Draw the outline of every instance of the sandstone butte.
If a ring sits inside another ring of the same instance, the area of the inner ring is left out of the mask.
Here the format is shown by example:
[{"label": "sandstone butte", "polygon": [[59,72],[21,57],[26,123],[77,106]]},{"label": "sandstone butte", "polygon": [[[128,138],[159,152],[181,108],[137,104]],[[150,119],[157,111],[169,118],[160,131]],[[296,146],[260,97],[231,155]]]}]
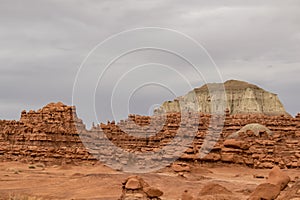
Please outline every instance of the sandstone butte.
[{"label": "sandstone butte", "polygon": [[185,95],[179,97],[172,101],[167,101],[162,104],[159,108],[155,110],[155,113],[174,112],[180,112],[184,109],[196,110],[198,112],[207,113],[218,112],[222,112],[226,110],[231,114],[252,114],[277,115],[289,115],[285,110],[284,106],[280,101],[277,95],[269,92],[255,85],[246,82],[235,80],[230,80],[223,83],[210,83],[206,84],[199,88],[196,88]]},{"label": "sandstone butte", "polygon": [[[215,123],[211,125],[210,102],[213,97],[218,101],[223,101],[217,96],[221,84],[210,84],[194,89],[199,103],[196,120],[197,124],[196,134],[190,145],[186,146],[185,152],[178,159],[184,163],[194,162],[205,163],[233,163],[255,168],[272,168],[276,166],[283,168],[300,168],[300,162],[300,114],[294,117],[287,113],[277,96],[249,83],[238,81],[228,81],[224,84],[226,91],[227,99],[225,116],[219,118],[224,121],[223,127],[215,127]],[[170,143],[180,128],[187,128],[185,123],[181,122],[181,114],[177,103],[181,98],[186,103],[191,92],[176,100],[163,103],[153,116],[128,115],[128,118],[117,123],[113,121],[96,125],[90,130],[86,130],[84,124],[76,115],[76,110],[74,106],[68,106],[61,103],[51,103],[36,111],[22,111],[20,120],[0,120],[0,161],[42,162],[46,164],[79,163],[85,162],[92,163],[98,162],[92,152],[87,150],[81,141],[82,137],[90,138],[89,143],[96,143],[93,145],[105,149],[106,147],[105,141],[97,137],[98,133],[103,133],[116,145],[129,151],[138,151],[142,152],[155,151]],[[206,137],[208,129],[219,130],[220,136],[210,152],[204,157],[199,157],[199,152]],[[155,134],[148,138],[135,137],[122,130],[133,130],[136,124],[145,128],[140,130],[140,134],[144,135],[157,131],[156,126],[160,126],[159,118],[166,117],[166,122]],[[109,148],[102,152],[104,158],[118,160],[120,155],[113,155]],[[162,162],[173,157],[172,151],[162,155]],[[214,90],[211,94],[207,91],[209,87]],[[148,126],[151,120],[153,126]]]}]

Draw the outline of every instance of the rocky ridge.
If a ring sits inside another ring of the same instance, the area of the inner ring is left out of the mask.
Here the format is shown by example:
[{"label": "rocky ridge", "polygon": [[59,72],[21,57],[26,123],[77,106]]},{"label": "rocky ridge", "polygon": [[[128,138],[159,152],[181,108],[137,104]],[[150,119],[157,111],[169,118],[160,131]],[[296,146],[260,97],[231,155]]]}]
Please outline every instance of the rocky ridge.
[{"label": "rocky ridge", "polygon": [[[23,111],[19,121],[9,120],[0,120],[0,161],[16,161],[54,163],[58,164],[65,163],[88,162],[98,162],[92,149],[87,149],[82,142],[82,138],[89,138],[84,143],[91,143],[100,150],[104,159],[109,160],[122,160],[122,156],[114,153],[107,145],[107,141],[99,137],[99,133],[106,136],[113,144],[129,152],[146,152],[157,151],[169,144],[174,138],[179,130],[189,130],[188,125],[182,122],[181,113],[168,113],[163,116],[157,115],[152,117],[135,115],[130,115],[129,118],[118,123],[112,122],[97,125],[90,130],[86,130],[84,124],[76,116],[75,107],[63,105],[62,103],[52,103],[37,111]],[[210,123],[211,115],[202,113],[196,118],[197,129],[191,143],[185,147],[185,151],[179,158],[183,162],[226,163],[234,163],[256,168],[271,168],[277,165],[281,167],[294,168],[300,168],[300,149],[299,145],[300,133],[300,113],[295,117],[284,115],[276,116],[249,114],[230,115],[227,111],[224,121],[224,125],[221,129],[220,136],[210,152],[205,157],[199,158],[199,151],[205,142],[215,138],[207,135],[207,130],[217,128]],[[143,136],[153,134],[148,137],[136,137],[122,130],[134,131],[137,124],[141,128],[138,133]],[[172,150],[159,157],[162,163],[174,158],[174,154]],[[161,122],[158,118],[167,119],[158,131],[155,127],[161,126]],[[152,126],[148,126],[151,120],[157,123]],[[260,124],[259,128],[248,124]],[[171,147],[176,151],[178,146]],[[251,126],[256,128],[251,131]]]}]

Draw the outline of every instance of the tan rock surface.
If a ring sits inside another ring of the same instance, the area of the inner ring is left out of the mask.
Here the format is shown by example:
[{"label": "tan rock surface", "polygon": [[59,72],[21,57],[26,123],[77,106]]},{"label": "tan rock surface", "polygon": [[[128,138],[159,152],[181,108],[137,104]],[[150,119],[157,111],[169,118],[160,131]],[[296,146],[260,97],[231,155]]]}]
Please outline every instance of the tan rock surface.
[{"label": "tan rock surface", "polygon": [[[288,115],[279,99],[277,95],[266,91],[256,85],[250,84],[246,82],[235,80],[228,80],[224,84],[216,83],[210,83],[203,86],[195,89],[184,96],[178,98],[173,101],[164,102],[160,108],[156,110],[156,113],[169,112],[179,112],[186,107],[190,107],[193,111],[193,106],[189,105],[195,95],[198,101],[192,103],[197,103],[196,109],[200,112],[207,113],[212,113],[212,109],[215,111],[224,111],[226,108],[230,114],[244,114],[251,113],[273,115]],[[221,107],[212,108],[211,102],[214,97],[214,102],[224,102],[225,108]],[[224,90],[226,95],[227,100],[225,103],[224,101],[222,93]]]}]

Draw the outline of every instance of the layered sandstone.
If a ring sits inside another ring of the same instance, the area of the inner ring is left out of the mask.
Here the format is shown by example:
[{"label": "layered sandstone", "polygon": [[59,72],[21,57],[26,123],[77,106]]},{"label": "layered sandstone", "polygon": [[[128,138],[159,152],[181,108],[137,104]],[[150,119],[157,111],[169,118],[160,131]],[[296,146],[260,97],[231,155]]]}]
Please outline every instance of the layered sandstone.
[{"label": "layered sandstone", "polygon": [[254,114],[277,115],[288,115],[284,107],[280,101],[277,95],[269,92],[255,85],[246,82],[234,80],[230,80],[223,83],[210,83],[203,86],[195,89],[184,96],[179,97],[173,101],[167,101],[162,104],[161,107],[155,110],[156,114],[167,112],[180,112],[187,109],[199,112],[206,113],[210,113],[223,112],[224,110],[228,110],[230,114]]},{"label": "layered sandstone", "polygon": [[69,163],[73,161],[87,160],[93,157],[87,152],[80,139],[74,124],[75,108],[71,106],[67,106],[61,103],[51,103],[36,111],[22,111],[20,121],[10,120],[0,120],[0,160],[35,162],[41,161],[60,164],[63,163]]},{"label": "layered sandstone", "polygon": [[[123,162],[124,165],[130,164],[130,160],[122,160],[122,156],[114,151],[108,144],[107,139],[117,146],[129,152],[156,152],[172,143],[177,134],[181,131],[185,132],[184,139],[190,139],[191,142],[183,146],[184,152],[180,156],[180,160],[186,162],[196,162],[233,163],[258,168],[271,168],[276,165],[289,168],[300,168],[300,148],[299,144],[300,136],[300,113],[295,117],[284,115],[276,116],[252,114],[239,114],[231,115],[227,111],[223,127],[219,127],[220,138],[214,138],[208,134],[208,130],[217,128],[211,122],[211,115],[202,113],[183,118],[181,113],[169,113],[161,115],[149,116],[130,115],[129,118],[118,123],[112,122],[96,125],[90,130],[86,130],[81,120],[77,119],[75,107],[63,105],[62,103],[52,103],[37,111],[23,111],[19,121],[0,120],[0,161],[9,161],[42,162],[48,163],[96,162],[99,157],[98,153],[101,152],[101,159]],[[170,146],[169,151],[153,159],[158,159],[161,163],[168,162],[176,157],[175,153],[181,146],[175,144]],[[205,152],[204,143],[216,141],[206,156],[200,158],[199,149]],[[185,120],[193,120],[196,131]],[[195,131],[194,135],[188,134]],[[134,135],[138,131],[138,136]]]}]

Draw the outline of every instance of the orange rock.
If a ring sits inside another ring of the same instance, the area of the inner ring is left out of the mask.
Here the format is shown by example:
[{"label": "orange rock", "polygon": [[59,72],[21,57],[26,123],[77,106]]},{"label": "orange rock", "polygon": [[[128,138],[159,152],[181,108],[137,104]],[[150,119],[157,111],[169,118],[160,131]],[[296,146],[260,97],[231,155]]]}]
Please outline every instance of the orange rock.
[{"label": "orange rock", "polygon": [[152,187],[146,187],[148,188],[144,188],[143,190],[147,195],[148,197],[152,198],[159,197],[163,195],[163,192],[160,190],[156,188]]},{"label": "orange rock", "polygon": [[139,180],[135,178],[132,178],[128,179],[125,185],[125,188],[128,189],[134,190],[141,189],[142,187]]},{"label": "orange rock", "polygon": [[250,147],[246,144],[244,143],[246,142],[235,140],[237,139],[229,139],[225,140],[223,144],[225,147],[243,149],[247,149]]},{"label": "orange rock", "polygon": [[248,200],[272,200],[276,199],[280,192],[281,191],[280,186],[268,183],[262,183],[253,191]]},{"label": "orange rock", "polygon": [[175,172],[190,172],[191,169],[190,168],[188,165],[174,164],[173,163],[172,168]]},{"label": "orange rock", "polygon": [[287,185],[290,181],[290,177],[283,172],[278,166],[276,166],[270,171],[267,182],[272,184],[277,185],[279,186],[282,191]]}]

